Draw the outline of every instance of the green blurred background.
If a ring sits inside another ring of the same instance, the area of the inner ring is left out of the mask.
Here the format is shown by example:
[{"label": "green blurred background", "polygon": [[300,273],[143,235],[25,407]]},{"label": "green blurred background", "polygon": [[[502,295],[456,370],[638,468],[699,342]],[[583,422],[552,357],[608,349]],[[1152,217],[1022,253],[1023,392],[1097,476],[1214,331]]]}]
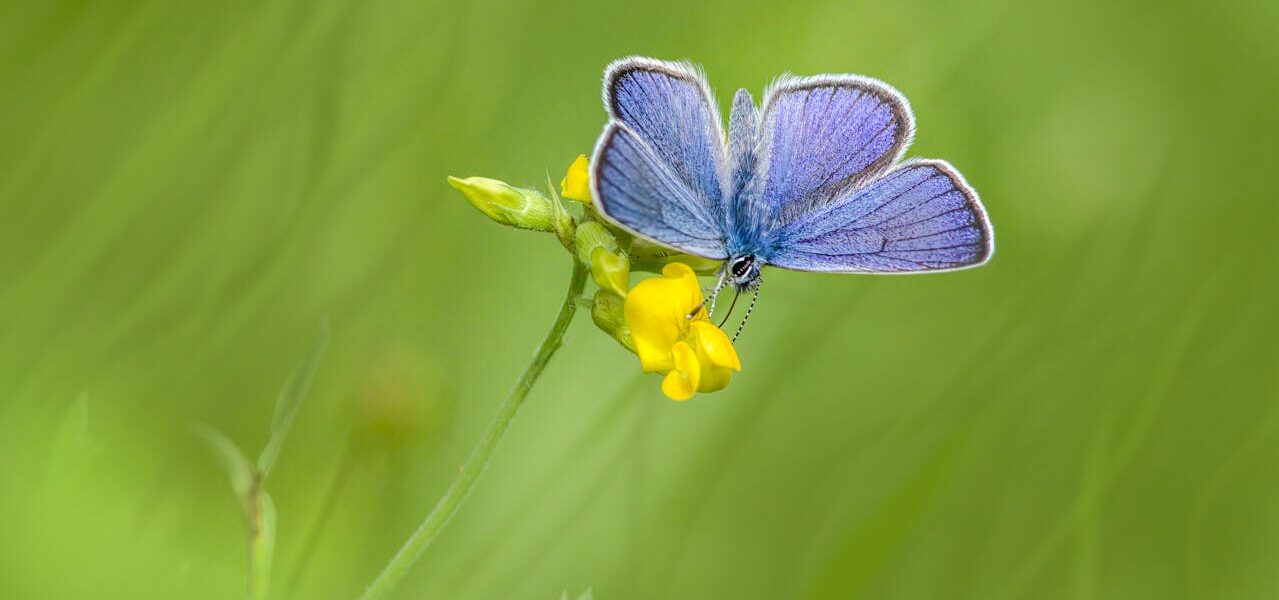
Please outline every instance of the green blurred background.
[{"label": "green blurred background", "polygon": [[0,536],[0,597],[240,597],[246,588],[245,529],[225,476],[191,424],[214,426],[250,453],[266,443],[275,395],[329,322],[330,347],[268,485],[280,514],[274,596],[354,598],[442,493],[552,319],[567,279],[568,259],[551,237],[494,226],[444,183],[446,175],[486,175],[535,186],[592,147],[604,121],[598,78],[609,60],[634,53],[703,63],[724,105],[738,86],[758,91],[777,73],[857,72],[889,80],[912,100],[920,128],[910,155],[950,159],[981,192],[999,236],[994,262],[979,270],[920,277],[829,276],[773,271],[739,349],[745,368],[728,390],[680,404],[665,400],[634,358],[580,317],[467,505],[400,588],[401,598],[555,598],[593,587],[596,598],[1279,598],[1279,250],[1273,172],[1279,121],[1279,3],[1056,2],[577,2],[6,2],[0,3]]}]

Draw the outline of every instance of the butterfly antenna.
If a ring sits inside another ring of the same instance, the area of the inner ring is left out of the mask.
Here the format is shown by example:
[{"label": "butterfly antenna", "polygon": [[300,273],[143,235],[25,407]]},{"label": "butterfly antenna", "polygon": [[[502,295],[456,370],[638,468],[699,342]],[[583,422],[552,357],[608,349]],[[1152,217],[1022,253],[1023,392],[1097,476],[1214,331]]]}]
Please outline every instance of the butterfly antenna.
[{"label": "butterfly antenna", "polygon": [[735,343],[740,335],[756,304],[759,294],[759,290],[760,286],[757,285],[753,291],[752,298],[740,323],[731,341]]},{"label": "butterfly antenna", "polygon": [[739,297],[740,297],[741,293],[735,293],[732,301],[728,310],[718,325],[721,329],[727,321],[731,315]]}]

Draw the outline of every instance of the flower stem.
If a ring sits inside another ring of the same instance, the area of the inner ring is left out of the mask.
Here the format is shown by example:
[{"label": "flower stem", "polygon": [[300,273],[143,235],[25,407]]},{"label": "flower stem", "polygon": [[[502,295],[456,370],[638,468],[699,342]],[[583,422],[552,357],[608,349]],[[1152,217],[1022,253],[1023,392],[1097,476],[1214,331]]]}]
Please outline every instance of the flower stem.
[{"label": "flower stem", "polygon": [[566,297],[550,330],[538,348],[536,354],[515,386],[498,410],[491,423],[454,480],[432,510],[378,576],[366,589],[361,598],[365,600],[381,599],[388,596],[457,511],[488,464],[495,450],[530,391],[551,358],[562,345],[564,336],[577,310],[576,298],[582,293],[586,281],[587,269],[574,258],[574,265]]}]

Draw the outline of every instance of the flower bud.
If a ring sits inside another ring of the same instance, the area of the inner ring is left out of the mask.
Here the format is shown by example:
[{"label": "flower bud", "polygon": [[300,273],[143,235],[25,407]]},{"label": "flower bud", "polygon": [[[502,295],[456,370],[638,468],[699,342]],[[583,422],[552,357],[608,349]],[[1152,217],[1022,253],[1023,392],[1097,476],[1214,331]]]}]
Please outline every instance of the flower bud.
[{"label": "flower bud", "polygon": [[619,246],[616,239],[608,229],[599,223],[592,221],[587,221],[577,226],[575,233],[575,243],[577,259],[584,265],[591,265],[593,255],[596,248],[603,248],[615,254],[619,253]]},{"label": "flower bud", "polygon": [[555,209],[550,198],[539,192],[529,189],[517,188],[501,181],[482,177],[471,177],[464,179],[450,176],[448,180],[451,186],[463,193],[471,204],[493,220],[503,224],[525,229],[544,231],[555,231]]},{"label": "flower bud", "polygon": [[610,291],[622,298],[626,295],[629,284],[629,263],[626,258],[608,250],[603,247],[596,247],[592,254],[590,263],[592,276],[596,284],[602,289]]},{"label": "flower bud", "polygon": [[575,242],[577,257],[585,265],[589,266],[595,283],[602,289],[608,290],[622,298],[626,295],[629,284],[630,264],[625,254],[621,252],[615,237],[607,228],[598,222],[588,221],[578,225],[575,234]]},{"label": "flower bud", "polygon": [[626,323],[624,312],[624,298],[606,289],[600,289],[595,294],[592,306],[592,321],[603,331],[611,336],[631,352],[636,352],[629,328]]},{"label": "flower bud", "polygon": [[569,168],[564,178],[561,182],[561,196],[587,204],[592,204],[592,197],[590,187],[589,163],[585,155],[579,155]]}]

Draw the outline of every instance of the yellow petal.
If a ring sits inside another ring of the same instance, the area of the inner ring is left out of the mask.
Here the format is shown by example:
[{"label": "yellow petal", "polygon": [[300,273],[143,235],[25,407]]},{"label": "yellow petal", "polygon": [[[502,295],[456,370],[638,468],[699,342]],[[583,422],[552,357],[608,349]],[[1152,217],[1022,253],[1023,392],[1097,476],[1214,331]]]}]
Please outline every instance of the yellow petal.
[{"label": "yellow petal", "polygon": [[733,371],[729,368],[713,366],[703,364],[700,379],[699,386],[697,390],[700,393],[709,393],[721,390],[727,387],[731,382],[732,375]]},{"label": "yellow petal", "polygon": [[664,372],[674,368],[675,359],[672,355],[672,348],[677,342],[688,336],[690,324],[689,313],[700,306],[703,298],[694,272],[687,265],[670,264],[663,271],[663,277],[650,277],[640,282],[627,294],[624,309],[625,318],[644,372]]},{"label": "yellow petal", "polygon": [[627,326],[630,330],[632,339],[643,370],[647,372],[662,372],[672,369],[674,364],[670,349],[681,336],[678,322],[657,306],[661,298],[652,298],[651,286],[646,287],[645,283],[654,279],[639,283],[627,296],[624,305],[624,313]]},{"label": "yellow petal", "polygon": [[725,333],[707,320],[697,320],[692,323],[692,329],[696,337],[698,355],[713,365],[738,371],[742,370],[740,360],[731,341]]},{"label": "yellow petal", "polygon": [[[703,306],[703,297],[700,284],[694,271],[689,265],[679,262],[673,262],[665,266],[662,271],[664,279],[671,282],[669,292],[673,301],[679,303],[679,310],[685,318],[695,309]],[[698,316],[706,316],[703,309]]]},{"label": "yellow petal", "polygon": [[692,324],[692,334],[687,340],[693,346],[698,358],[701,371],[698,392],[705,393],[717,391],[728,386],[731,381],[733,370],[740,370],[740,361],[727,336],[709,321],[699,320]]},{"label": "yellow petal", "polygon": [[701,368],[695,352],[686,342],[678,342],[673,347],[674,367],[665,377],[662,384],[662,392],[672,400],[682,401],[687,400],[693,396],[699,388],[701,375]]},{"label": "yellow petal", "polygon": [[590,189],[589,170],[589,164],[586,155],[579,155],[569,168],[565,177],[561,182],[561,195],[565,198],[591,204],[592,200]]}]

